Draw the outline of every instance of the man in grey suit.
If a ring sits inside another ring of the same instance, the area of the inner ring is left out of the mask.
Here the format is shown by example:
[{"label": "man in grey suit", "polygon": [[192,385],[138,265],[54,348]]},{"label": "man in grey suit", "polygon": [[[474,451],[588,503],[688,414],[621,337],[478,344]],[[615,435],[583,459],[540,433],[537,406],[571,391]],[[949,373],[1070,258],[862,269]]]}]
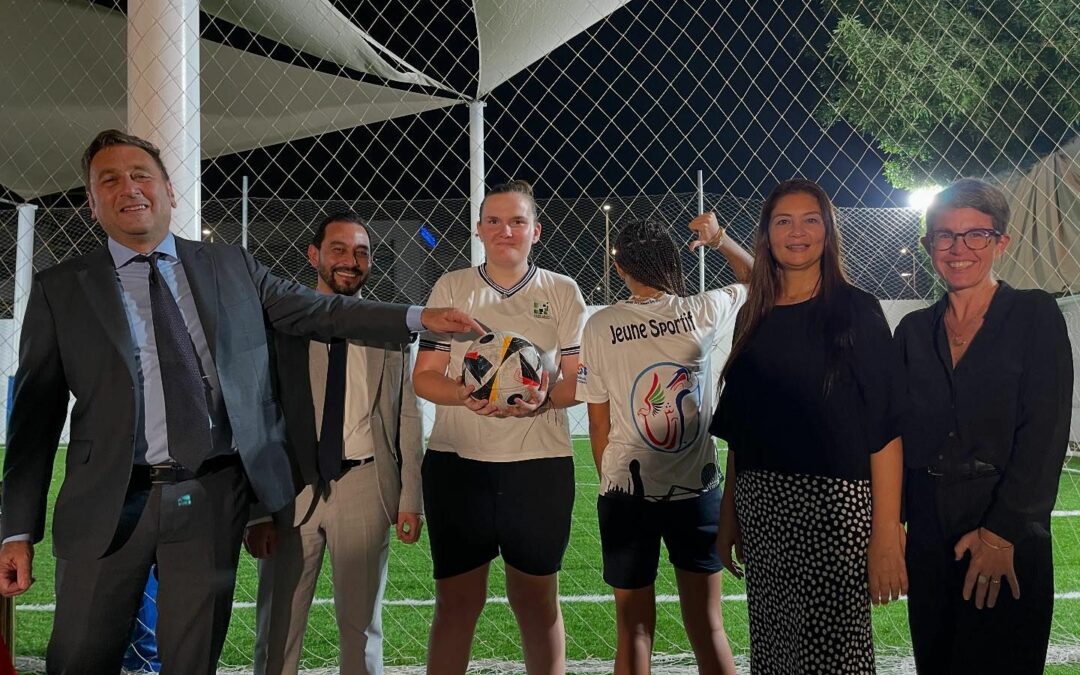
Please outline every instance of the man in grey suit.
[{"label": "man in grey suit", "polygon": [[[410,346],[351,340],[340,346],[346,358],[336,361],[330,352],[336,347],[289,335],[275,335],[277,371],[288,437],[303,487],[293,504],[274,515],[274,521],[251,524],[244,537],[250,552],[260,559],[255,658],[255,675],[297,674],[304,634],[325,550],[329,550],[333,573],[334,604],[340,635],[340,671],[342,675],[371,675],[383,672],[381,605],[386,580],[390,528],[395,526],[399,540],[413,544],[420,536],[422,503],[420,473],[423,451],[421,411],[411,381],[412,362]],[[371,248],[369,233],[355,213],[337,213],[318,224],[307,257],[318,273],[317,292],[357,297],[370,272]],[[335,378],[333,367],[344,371]]]},{"label": "man in grey suit", "polygon": [[116,674],[149,569],[156,562],[159,581],[159,652],[165,674],[192,675],[215,672],[229,620],[241,536],[253,497],[271,512],[282,508],[296,496],[279,405],[271,389],[266,324],[281,332],[324,339],[350,337],[385,342],[408,342],[411,331],[436,324],[456,331],[480,328],[467,316],[453,309],[427,309],[322,295],[275,276],[240,248],[183,240],[168,232],[175,197],[158,150],[145,140],[113,130],[99,133],[82,157],[91,212],[108,236],[108,245],[36,274],[25,315],[4,466],[0,593],[9,596],[24,592],[32,583],[33,544],[42,540],[53,464],[70,394],[75,397],[64,479],[53,511],[53,544],[57,560],[54,626],[47,652],[48,673]]}]

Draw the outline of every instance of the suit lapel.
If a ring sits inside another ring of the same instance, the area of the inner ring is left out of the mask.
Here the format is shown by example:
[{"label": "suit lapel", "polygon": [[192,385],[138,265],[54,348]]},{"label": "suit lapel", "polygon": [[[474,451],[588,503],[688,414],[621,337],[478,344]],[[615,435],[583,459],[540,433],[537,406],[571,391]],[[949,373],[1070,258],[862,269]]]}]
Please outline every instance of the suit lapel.
[{"label": "suit lapel", "polygon": [[177,250],[188,281],[199,318],[213,359],[217,362],[218,294],[216,271],[203,244],[176,237]]},{"label": "suit lapel", "polygon": [[128,370],[133,382],[137,384],[140,380],[135,359],[135,350],[128,319],[124,307],[113,261],[107,247],[103,246],[85,257],[85,266],[77,271],[80,284],[88,298],[90,307],[94,308],[108,337],[120,354]]},{"label": "suit lapel", "polygon": [[378,400],[378,394],[384,374],[385,350],[380,348],[365,345],[363,349],[365,354],[366,378],[368,389],[368,395],[369,411],[373,413],[376,407]]}]

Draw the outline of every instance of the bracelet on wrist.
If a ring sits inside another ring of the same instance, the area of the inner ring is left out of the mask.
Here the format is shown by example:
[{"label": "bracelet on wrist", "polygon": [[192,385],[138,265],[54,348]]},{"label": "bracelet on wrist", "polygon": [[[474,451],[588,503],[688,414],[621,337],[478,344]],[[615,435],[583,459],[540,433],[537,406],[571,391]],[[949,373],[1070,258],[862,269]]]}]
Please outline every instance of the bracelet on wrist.
[{"label": "bracelet on wrist", "polygon": [[720,227],[717,232],[717,233],[710,241],[706,242],[705,246],[709,248],[716,249],[720,246],[726,233],[726,228]]},{"label": "bracelet on wrist", "polygon": [[982,532],[982,528],[977,529],[977,535],[981,543],[986,546],[994,550],[1007,550],[1013,548],[1013,544],[1010,544],[1003,546],[996,545],[989,542],[984,538]]}]

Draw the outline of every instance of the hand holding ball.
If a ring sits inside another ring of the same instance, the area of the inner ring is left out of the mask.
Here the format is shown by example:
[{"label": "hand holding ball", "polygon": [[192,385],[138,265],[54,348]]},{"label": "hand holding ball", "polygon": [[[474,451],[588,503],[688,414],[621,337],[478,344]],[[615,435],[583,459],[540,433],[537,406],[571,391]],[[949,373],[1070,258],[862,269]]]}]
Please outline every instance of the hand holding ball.
[{"label": "hand holding ball", "polygon": [[530,390],[540,390],[543,382],[543,366],[539,350],[526,337],[510,332],[497,331],[483,335],[472,343],[466,351],[462,377],[465,385],[473,387],[470,397],[476,400],[489,402],[500,411],[511,410],[520,400],[529,400]]}]

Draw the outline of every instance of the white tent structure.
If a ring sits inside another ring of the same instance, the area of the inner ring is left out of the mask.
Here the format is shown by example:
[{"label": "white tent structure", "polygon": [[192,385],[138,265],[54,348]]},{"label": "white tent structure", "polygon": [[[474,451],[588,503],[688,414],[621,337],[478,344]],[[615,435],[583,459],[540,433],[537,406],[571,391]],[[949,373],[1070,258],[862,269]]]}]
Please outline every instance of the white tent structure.
[{"label": "white tent structure", "polygon": [[[94,133],[107,128],[126,129],[157,141],[168,163],[182,212],[174,211],[174,229],[189,237],[199,237],[200,161],[456,105],[470,105],[470,164],[473,223],[477,222],[484,186],[483,99],[495,88],[624,5],[629,0],[535,0],[510,4],[500,0],[477,0],[472,4],[477,37],[473,54],[462,54],[458,61],[475,60],[477,90],[463,93],[450,88],[436,70],[448,64],[430,62],[416,68],[391,52],[325,0],[128,0],[128,14],[83,0],[0,0],[0,32],[10,57],[0,69],[0,120],[6,132],[0,136],[0,184],[25,201],[83,186],[79,157]],[[364,81],[270,58],[199,37],[199,10],[287,48],[364,76]],[[33,272],[35,206],[19,205],[14,319],[0,322],[0,342],[8,346],[0,356],[1,371],[14,373],[21,324]],[[475,245],[473,260],[483,252]]]},{"label": "white tent structure", "polygon": [[1011,206],[1012,220],[1009,226],[1013,241],[997,269],[1001,277],[1017,288],[1041,288],[1052,293],[1080,289],[1080,137],[1076,137],[1057,151],[1041,159],[1026,172],[1017,172],[998,178]]},{"label": "white tent structure", "polygon": [[[201,39],[201,157],[208,158],[294,140],[484,98],[493,89],[624,4],[626,0],[572,0],[507,3],[496,0],[477,0],[475,7],[479,59],[477,91],[464,94],[442,84],[437,73],[422,73],[385,49],[333,7],[329,0],[202,0],[201,10],[303,53],[386,81],[386,86],[318,72]],[[7,131],[0,140],[0,182],[25,200],[81,186],[78,158],[88,139],[99,129],[126,127],[128,92],[126,18],[121,12],[74,0],[42,0],[30,6],[23,0],[0,0],[0,21],[11,58],[0,72],[0,116]]]}]

